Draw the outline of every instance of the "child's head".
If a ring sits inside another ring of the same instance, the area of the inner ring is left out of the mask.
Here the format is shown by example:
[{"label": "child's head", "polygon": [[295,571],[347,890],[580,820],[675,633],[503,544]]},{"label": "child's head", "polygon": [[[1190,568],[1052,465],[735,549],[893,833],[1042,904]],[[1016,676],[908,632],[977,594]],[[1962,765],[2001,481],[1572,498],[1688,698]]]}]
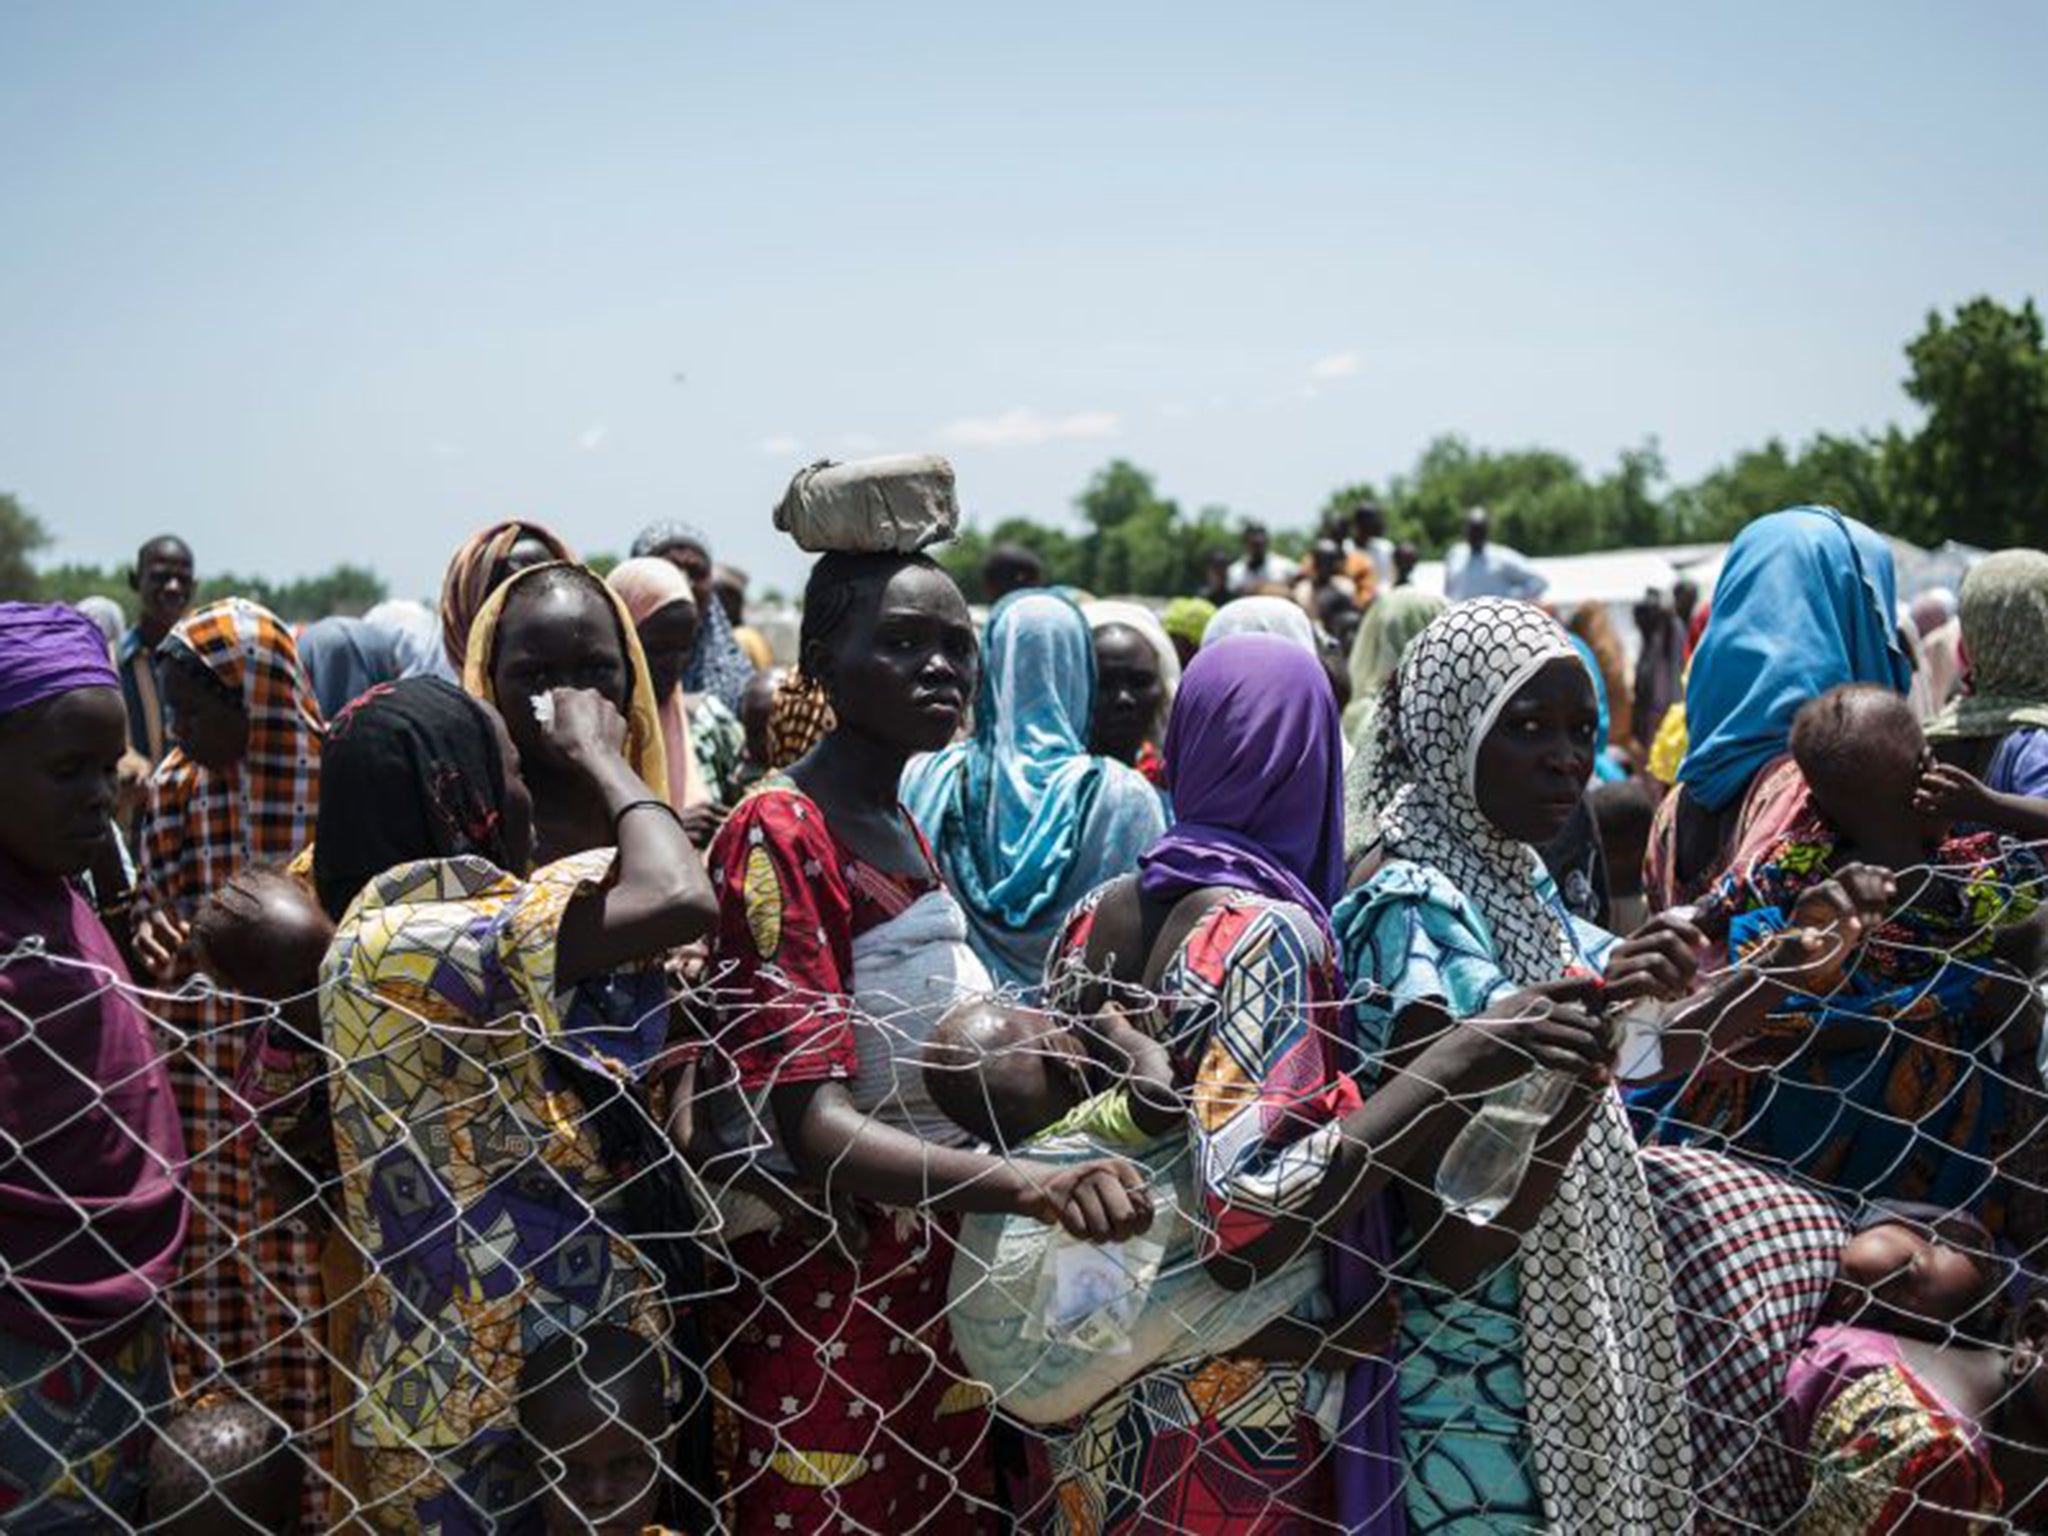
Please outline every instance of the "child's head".
[{"label": "child's head", "polygon": [[957,1005],[940,1021],[925,1049],[922,1066],[930,1099],[956,1124],[984,1142],[1006,1150],[1020,1146],[1075,1108],[1087,1095],[1082,1045],[1050,1014],[993,999],[973,999]]},{"label": "child's head", "polygon": [[542,1506],[548,1536],[583,1536],[590,1532],[634,1536],[658,1519],[669,1432],[661,1362],[655,1346],[623,1327],[599,1324],[576,1334],[557,1334],[527,1356],[519,1379],[518,1418],[521,1432],[532,1447],[544,1486]]},{"label": "child's head", "polygon": [[249,997],[283,1005],[281,1010],[294,1025],[315,1039],[319,1036],[317,1001],[320,968],[336,927],[307,885],[274,866],[249,866],[238,872],[208,898],[193,922],[193,944],[202,970],[223,988]]},{"label": "child's head", "polygon": [[1859,848],[1876,849],[1938,842],[1947,828],[1930,824],[1913,806],[1914,790],[1931,759],[1918,719],[1906,698],[1883,687],[1858,684],[1835,688],[1804,705],[1795,718],[1790,739],[1791,751],[1821,816]]},{"label": "child's head", "polygon": [[1898,1205],[1871,1209],[1843,1250],[1838,1281],[1828,1309],[1832,1319],[1899,1333],[1946,1341],[1956,1329],[1982,1335],[1990,1329],[2003,1278],[1990,1235],[1973,1217]]},{"label": "child's head", "polygon": [[176,1416],[159,1433],[150,1454],[148,1507],[156,1536],[216,1536],[236,1532],[290,1533],[295,1531],[305,1469],[281,1421],[258,1407],[239,1399],[201,1404]]}]

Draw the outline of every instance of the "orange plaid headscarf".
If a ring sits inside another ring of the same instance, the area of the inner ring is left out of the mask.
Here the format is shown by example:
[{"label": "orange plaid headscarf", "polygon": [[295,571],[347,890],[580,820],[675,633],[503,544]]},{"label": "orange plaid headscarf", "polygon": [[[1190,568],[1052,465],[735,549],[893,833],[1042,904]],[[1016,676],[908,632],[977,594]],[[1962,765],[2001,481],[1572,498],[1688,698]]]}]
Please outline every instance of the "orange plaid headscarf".
[{"label": "orange plaid headscarf", "polygon": [[446,570],[440,605],[444,649],[452,670],[459,677],[464,673],[470,633],[492,590],[491,579],[501,562],[521,539],[530,536],[546,546],[555,560],[572,563],[574,558],[565,542],[549,530],[533,522],[510,520],[491,525],[470,537],[453,555]]},{"label": "orange plaid headscarf", "polygon": [[325,728],[317,703],[304,676],[291,630],[265,607],[245,599],[230,598],[199,607],[174,627],[164,646],[183,650],[208,670],[226,692],[238,699],[249,722],[248,749],[239,763],[226,770],[205,769],[174,747],[153,775],[144,833],[140,894],[144,904],[189,920],[204,900],[247,863],[288,862],[310,842],[317,815],[320,751]]}]

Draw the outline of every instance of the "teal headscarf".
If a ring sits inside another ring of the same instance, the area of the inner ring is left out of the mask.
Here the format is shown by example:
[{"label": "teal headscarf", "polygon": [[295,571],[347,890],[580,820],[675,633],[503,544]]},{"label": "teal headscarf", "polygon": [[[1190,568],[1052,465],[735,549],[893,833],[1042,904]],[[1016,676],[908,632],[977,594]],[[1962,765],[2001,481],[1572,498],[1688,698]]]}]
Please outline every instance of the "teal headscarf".
[{"label": "teal headscarf", "polygon": [[1721,811],[1744,794],[1759,770],[1787,751],[1793,717],[1805,702],[1841,684],[1868,683],[1905,693],[1911,670],[1898,636],[1894,564],[1888,544],[1871,529],[1831,508],[1808,506],[1779,511],[1748,524],[1733,542],[1713,594],[1709,620],[1692,663],[1685,700],[1689,745],[1679,779],[1706,810]]},{"label": "teal headscarf", "polygon": [[1080,609],[1063,595],[1041,588],[1009,593],[993,607],[988,623],[972,739],[913,762],[903,775],[902,800],[934,846],[952,888],[969,913],[978,949],[999,979],[1035,985],[1044,950],[1070,902],[1086,892],[1075,875],[1095,873],[1129,846],[1123,867],[1164,827],[1155,792],[1134,771],[1087,751],[1096,684],[1092,633]]}]

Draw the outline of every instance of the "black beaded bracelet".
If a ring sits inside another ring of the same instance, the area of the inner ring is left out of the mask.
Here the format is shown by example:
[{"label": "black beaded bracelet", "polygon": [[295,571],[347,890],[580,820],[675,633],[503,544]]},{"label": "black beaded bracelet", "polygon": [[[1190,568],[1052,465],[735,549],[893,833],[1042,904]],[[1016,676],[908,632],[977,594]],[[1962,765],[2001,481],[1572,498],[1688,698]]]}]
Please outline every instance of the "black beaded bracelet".
[{"label": "black beaded bracelet", "polygon": [[630,802],[614,815],[611,827],[612,844],[617,845],[619,829],[625,818],[632,813],[643,808],[656,808],[666,813],[680,829],[686,830],[680,817],[667,802],[657,798],[647,797]]}]

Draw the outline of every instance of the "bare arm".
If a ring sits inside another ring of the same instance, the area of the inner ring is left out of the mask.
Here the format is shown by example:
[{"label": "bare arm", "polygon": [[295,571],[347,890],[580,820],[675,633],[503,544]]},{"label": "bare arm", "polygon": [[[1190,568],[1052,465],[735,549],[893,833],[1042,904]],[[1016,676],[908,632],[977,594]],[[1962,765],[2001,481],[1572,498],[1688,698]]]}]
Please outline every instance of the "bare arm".
[{"label": "bare arm", "polygon": [[1924,771],[1914,794],[1914,808],[1922,813],[1954,820],[1978,822],[2027,841],[2048,839],[2048,799],[1993,790],[1963,769],[1950,764],[1937,764]]}]

